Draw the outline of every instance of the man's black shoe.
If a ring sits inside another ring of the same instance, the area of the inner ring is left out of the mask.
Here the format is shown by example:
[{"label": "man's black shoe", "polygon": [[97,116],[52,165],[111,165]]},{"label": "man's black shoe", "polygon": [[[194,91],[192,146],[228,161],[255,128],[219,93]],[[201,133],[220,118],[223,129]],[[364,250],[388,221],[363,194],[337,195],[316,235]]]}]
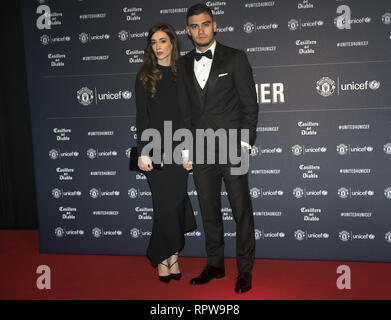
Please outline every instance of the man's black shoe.
[{"label": "man's black shoe", "polygon": [[239,273],[236,284],[235,288],[235,292],[239,294],[245,293],[246,292],[250,290],[252,286],[251,285],[252,280],[251,273],[247,272],[242,272],[244,273]]},{"label": "man's black shoe", "polygon": [[200,275],[196,278],[191,279],[190,284],[194,285],[198,285],[207,283],[211,280],[213,279],[217,279],[221,278],[225,276],[225,269],[223,268],[218,268],[211,266],[206,266],[205,268]]}]

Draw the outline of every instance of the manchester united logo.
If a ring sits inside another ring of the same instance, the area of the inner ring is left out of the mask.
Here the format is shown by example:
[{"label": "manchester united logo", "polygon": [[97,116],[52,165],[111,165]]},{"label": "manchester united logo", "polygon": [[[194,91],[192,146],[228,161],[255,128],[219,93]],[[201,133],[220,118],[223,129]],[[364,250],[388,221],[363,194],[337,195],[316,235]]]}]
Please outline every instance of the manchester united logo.
[{"label": "manchester united logo", "polygon": [[335,81],[327,77],[323,77],[323,78],[318,81],[317,80],[316,86],[317,92],[324,97],[327,97],[332,95],[333,94],[336,87],[335,85]]},{"label": "manchester united logo", "polygon": [[94,98],[93,91],[86,87],[84,87],[77,91],[77,98],[80,104],[86,106],[91,104]]}]

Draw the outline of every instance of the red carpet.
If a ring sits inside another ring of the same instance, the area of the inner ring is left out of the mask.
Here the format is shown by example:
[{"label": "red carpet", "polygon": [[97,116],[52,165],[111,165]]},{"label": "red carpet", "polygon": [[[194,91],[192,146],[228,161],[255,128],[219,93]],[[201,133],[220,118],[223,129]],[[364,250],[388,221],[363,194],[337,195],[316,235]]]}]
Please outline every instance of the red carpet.
[{"label": "red carpet", "polygon": [[[242,295],[234,294],[234,287],[236,275],[235,259],[226,259],[226,277],[202,286],[190,286],[189,281],[201,271],[205,263],[205,258],[180,258],[180,265],[183,276],[181,280],[165,284],[158,281],[156,271],[151,266],[146,257],[87,255],[69,255],[39,254],[38,231],[20,231],[0,230],[0,299],[30,299],[35,300],[46,299],[63,300],[94,299],[139,300],[217,300],[308,299],[324,300],[337,299],[391,299],[391,263],[377,263],[283,260],[256,260],[253,271],[253,289]],[[337,268],[344,263],[351,268],[351,290],[338,290],[336,283],[338,277]],[[40,275],[36,271],[39,265],[48,265],[51,270],[51,290],[39,290],[36,285],[36,280]]]}]

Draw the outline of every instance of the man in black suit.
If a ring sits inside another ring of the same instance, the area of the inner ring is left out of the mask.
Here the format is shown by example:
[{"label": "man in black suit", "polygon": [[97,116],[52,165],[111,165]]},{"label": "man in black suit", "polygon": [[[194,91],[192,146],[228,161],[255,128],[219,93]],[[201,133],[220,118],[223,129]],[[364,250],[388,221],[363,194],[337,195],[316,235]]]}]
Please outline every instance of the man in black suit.
[{"label": "man in black suit", "polygon": [[[180,59],[178,66],[177,80],[179,105],[183,114],[184,126],[194,134],[197,129],[229,130],[236,129],[240,138],[237,143],[238,151],[242,148],[249,148],[255,141],[258,116],[258,106],[254,81],[251,67],[244,52],[236,49],[225,46],[215,41],[214,37],[217,27],[210,8],[203,4],[196,4],[187,11],[187,34],[192,40],[196,48]],[[187,169],[193,169],[193,175],[200,205],[206,242],[207,265],[199,276],[190,281],[194,285],[206,283],[215,278],[221,278],[225,276],[224,260],[224,234],[221,207],[221,186],[223,178],[236,224],[236,259],[239,272],[235,287],[236,293],[242,293],[251,289],[251,272],[254,260],[255,247],[254,222],[251,200],[249,191],[247,169],[245,174],[232,174],[232,168],[236,166],[230,160],[227,164],[217,163],[213,164],[196,162],[192,163],[186,154],[183,161],[183,166]],[[247,139],[240,135],[240,129],[247,129],[249,133]],[[215,147],[216,156],[221,152],[221,148]]]}]

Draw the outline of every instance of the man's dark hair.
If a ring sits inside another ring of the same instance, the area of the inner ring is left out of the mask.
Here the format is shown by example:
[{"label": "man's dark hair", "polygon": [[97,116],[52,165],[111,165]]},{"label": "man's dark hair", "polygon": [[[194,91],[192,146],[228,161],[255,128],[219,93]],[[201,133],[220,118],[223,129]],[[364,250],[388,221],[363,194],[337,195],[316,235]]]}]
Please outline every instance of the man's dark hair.
[{"label": "man's dark hair", "polygon": [[189,8],[187,12],[187,24],[188,22],[188,18],[192,16],[201,14],[202,13],[206,13],[210,15],[213,22],[213,15],[211,10],[207,5],[199,3],[200,4],[196,4]]}]

